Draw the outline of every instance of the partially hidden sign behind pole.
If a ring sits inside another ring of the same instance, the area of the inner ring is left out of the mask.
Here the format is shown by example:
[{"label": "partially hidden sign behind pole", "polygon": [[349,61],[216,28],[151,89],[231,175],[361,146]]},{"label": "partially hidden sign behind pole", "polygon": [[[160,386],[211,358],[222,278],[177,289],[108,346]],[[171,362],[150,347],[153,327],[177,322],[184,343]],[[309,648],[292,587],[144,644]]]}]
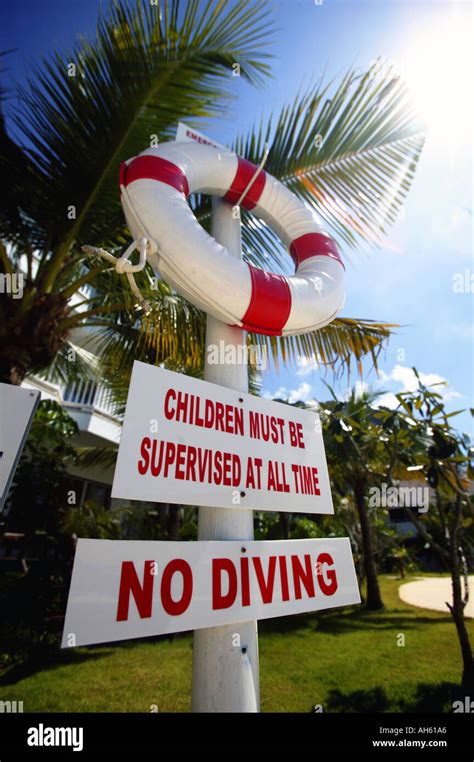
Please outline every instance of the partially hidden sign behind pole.
[{"label": "partially hidden sign behind pole", "polygon": [[276,617],[360,603],[360,599],[349,540],[344,538],[280,541],[213,541],[189,542],[78,540],[61,647],[69,647],[211,627],[250,620]]},{"label": "partially hidden sign behind pole", "polygon": [[7,384],[0,384],[0,512],[8,496],[9,490],[24,446],[32,423],[35,412],[40,400],[40,395],[39,391],[19,387]]},{"label": "partially hidden sign behind pole", "polygon": [[135,361],[133,369],[111,497],[159,502],[272,511],[333,514],[333,508],[319,416],[313,412],[274,402]]},{"label": "partially hidden sign behind pole", "polygon": [[207,136],[195,129],[182,122],[179,121],[175,139],[177,141],[192,142],[196,142],[207,145],[211,145],[224,150],[228,150],[225,147],[209,138]]}]

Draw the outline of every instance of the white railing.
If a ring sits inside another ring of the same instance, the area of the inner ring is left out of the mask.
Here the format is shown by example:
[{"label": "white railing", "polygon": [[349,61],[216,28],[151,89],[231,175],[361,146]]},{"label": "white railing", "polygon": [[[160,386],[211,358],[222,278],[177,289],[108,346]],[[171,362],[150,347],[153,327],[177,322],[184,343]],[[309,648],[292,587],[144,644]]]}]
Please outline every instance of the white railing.
[{"label": "white railing", "polygon": [[117,418],[117,406],[114,402],[110,390],[103,386],[91,380],[86,381],[82,380],[72,382],[61,388],[61,395],[64,402],[84,407],[92,408],[112,417]]}]

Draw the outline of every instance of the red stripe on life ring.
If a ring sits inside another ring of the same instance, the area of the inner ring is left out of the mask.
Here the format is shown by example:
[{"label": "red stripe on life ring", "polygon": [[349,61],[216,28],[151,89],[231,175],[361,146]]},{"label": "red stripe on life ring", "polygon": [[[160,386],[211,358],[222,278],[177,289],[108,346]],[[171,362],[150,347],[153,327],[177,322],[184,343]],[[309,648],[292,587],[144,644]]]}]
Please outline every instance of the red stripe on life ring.
[{"label": "red stripe on life ring", "polygon": [[[252,281],[252,293],[250,302],[246,312],[242,319],[243,327],[247,330],[270,335],[280,335],[288,319],[291,308],[291,293],[286,278],[260,269],[248,264]],[[266,328],[262,328],[265,324]]]},{"label": "red stripe on life ring", "polygon": [[[223,198],[230,203],[235,204],[238,200],[254,176],[258,168],[256,165],[238,156],[238,164],[236,173],[230,188]],[[241,206],[249,210],[255,207],[261,197],[265,184],[266,176],[265,171],[261,169],[251,187],[244,197],[241,202]]]},{"label": "red stripe on life ring", "polygon": [[167,184],[173,187],[182,193],[186,198],[189,194],[189,186],[184,172],[176,165],[160,157],[149,155],[135,157],[123,170],[121,166],[120,183],[126,186],[137,180],[144,179],[153,179]]},{"label": "red stripe on life ring", "polygon": [[344,268],[344,264],[337,248],[336,244],[333,239],[324,234],[318,233],[309,233],[299,237],[292,242],[290,248],[290,254],[297,268],[300,263],[309,258],[316,256],[327,256],[337,260]]}]

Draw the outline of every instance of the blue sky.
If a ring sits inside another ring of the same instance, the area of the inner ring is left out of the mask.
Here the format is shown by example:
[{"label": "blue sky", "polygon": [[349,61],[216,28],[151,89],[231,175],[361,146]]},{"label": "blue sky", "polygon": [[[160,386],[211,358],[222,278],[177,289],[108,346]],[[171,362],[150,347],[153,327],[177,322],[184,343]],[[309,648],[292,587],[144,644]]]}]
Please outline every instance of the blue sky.
[{"label": "blue sky", "polygon": [[[448,386],[442,388],[450,411],[472,405],[473,372],[472,257],[472,104],[467,97],[472,91],[472,10],[470,2],[441,2],[326,0],[319,6],[312,0],[277,0],[271,3],[278,29],[272,46],[274,79],[258,92],[238,78],[233,79],[236,98],[223,119],[200,128],[223,144],[282,106],[296,95],[300,88],[325,71],[327,78],[339,78],[352,65],[365,69],[378,57],[384,55],[405,78],[430,128],[426,145],[400,220],[392,227],[382,248],[369,251],[365,258],[352,255],[346,269],[347,299],[343,314],[401,324],[379,361],[379,378],[366,361],[362,381],[389,393],[382,400],[391,405],[393,392],[408,388],[413,384],[412,364],[430,381],[447,380]],[[9,75],[22,82],[28,62],[53,50],[67,51],[77,34],[93,36],[99,0],[23,0],[10,8],[2,24],[2,50],[17,48],[8,58]],[[292,399],[323,399],[328,395],[321,381],[321,370],[303,359],[298,366],[264,373],[263,380],[265,394],[286,394]],[[362,383],[355,371],[350,379],[325,377],[343,396],[352,383]],[[467,431],[472,426],[466,413],[458,418],[458,426]]]}]

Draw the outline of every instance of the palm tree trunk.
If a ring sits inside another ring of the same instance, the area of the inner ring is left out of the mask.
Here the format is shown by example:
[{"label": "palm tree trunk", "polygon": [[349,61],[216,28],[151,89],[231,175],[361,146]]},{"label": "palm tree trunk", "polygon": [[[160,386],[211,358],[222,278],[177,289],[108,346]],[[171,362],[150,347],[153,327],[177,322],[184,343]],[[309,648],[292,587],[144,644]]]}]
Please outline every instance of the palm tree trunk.
[{"label": "palm tree trunk", "polygon": [[363,553],[364,568],[366,580],[367,593],[366,602],[366,608],[373,611],[383,609],[384,607],[379,585],[376,564],[373,549],[372,530],[365,502],[363,487],[359,486],[354,491],[354,495],[358,513],[361,530]]},{"label": "palm tree trunk", "polygon": [[0,383],[20,386],[24,377],[24,373],[21,372],[15,364],[5,361],[0,361]]},{"label": "palm tree trunk", "polygon": [[[0,326],[0,382],[19,386],[27,374],[49,367],[67,336],[67,330],[60,326],[69,314],[68,302],[61,293],[54,294],[40,294],[31,300],[26,312],[21,312],[21,300],[7,299],[2,303],[2,318]],[[29,296],[29,292],[25,290],[24,299]]]},{"label": "palm tree trunk", "polygon": [[289,514],[286,512],[280,512],[279,519],[280,517],[280,526],[281,526],[284,539],[288,540],[290,535],[289,526]]},{"label": "palm tree trunk", "polygon": [[181,521],[181,506],[177,505],[169,505],[168,520],[168,540],[175,541],[179,540],[179,533]]},{"label": "palm tree trunk", "polygon": [[31,367],[31,354],[26,347],[18,346],[25,343],[24,337],[14,336],[9,340],[2,334],[0,337],[0,383],[20,386]]}]

